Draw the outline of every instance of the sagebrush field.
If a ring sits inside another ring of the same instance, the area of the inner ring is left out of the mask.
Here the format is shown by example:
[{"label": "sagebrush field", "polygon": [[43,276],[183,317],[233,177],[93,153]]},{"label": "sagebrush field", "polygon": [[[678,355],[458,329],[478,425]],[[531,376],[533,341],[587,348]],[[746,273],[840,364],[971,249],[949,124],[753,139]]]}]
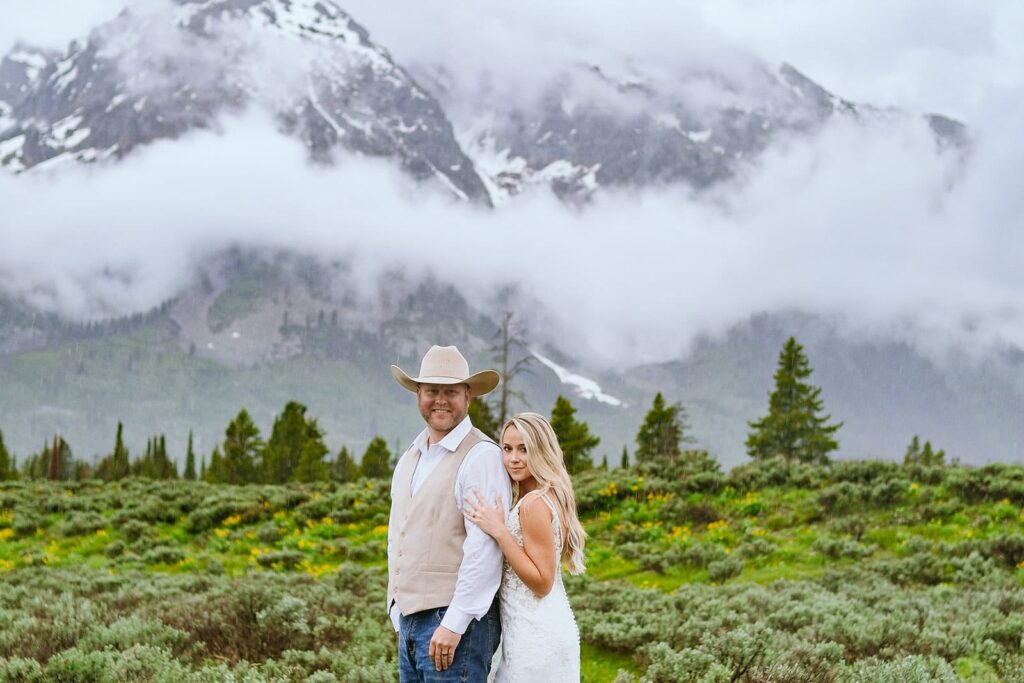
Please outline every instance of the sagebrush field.
[{"label": "sagebrush field", "polygon": [[[982,468],[906,466],[880,462],[841,462],[820,466],[769,460],[722,473],[714,462],[696,452],[671,480],[624,469],[586,471],[575,479],[580,510],[589,535],[587,576],[567,581],[583,640],[584,681],[719,682],[893,681],[1024,681],[1024,467],[1000,465]],[[384,612],[388,483],[367,479],[351,484],[249,486],[131,479],[114,482],[0,482],[0,681],[397,681],[394,638]]]}]

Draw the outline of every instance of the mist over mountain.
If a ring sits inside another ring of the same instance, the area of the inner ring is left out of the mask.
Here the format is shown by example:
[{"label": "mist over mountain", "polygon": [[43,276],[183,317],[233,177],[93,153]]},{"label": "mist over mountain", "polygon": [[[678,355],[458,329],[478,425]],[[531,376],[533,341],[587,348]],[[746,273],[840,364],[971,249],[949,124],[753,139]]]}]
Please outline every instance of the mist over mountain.
[{"label": "mist over mountain", "polygon": [[[570,393],[613,461],[630,441],[655,390],[685,404],[697,439],[731,465],[741,460],[746,422],[764,413],[778,347],[790,333],[806,344],[829,411],[847,424],[840,433],[843,457],[897,457],[916,432],[968,462],[1022,457],[1018,418],[1024,403],[1021,231],[1011,218],[1022,199],[1005,181],[1020,161],[993,131],[941,115],[854,102],[802,74],[798,63],[777,65],[710,40],[642,47],[643,59],[621,59],[629,41],[597,49],[568,36],[562,45],[542,36],[518,49],[518,70],[498,35],[488,53],[465,45],[489,37],[450,34],[450,49],[465,52],[438,63],[416,45],[383,43],[406,33],[377,29],[343,4],[292,0],[139,1],[60,51],[20,43],[0,60],[0,276],[0,430],[24,454],[60,429],[81,455],[105,452],[120,418],[137,444],[158,430],[179,450],[190,427],[208,451],[239,407],[249,407],[263,428],[290,398],[305,402],[326,427],[331,446],[363,444],[376,433],[403,441],[418,425],[385,370],[394,361],[413,368],[430,342],[456,342],[483,366],[502,311],[511,310],[528,326],[531,347],[563,371],[538,361],[525,391],[543,413],[559,391]],[[559,378],[575,374],[598,385],[621,406],[586,397]]]}]

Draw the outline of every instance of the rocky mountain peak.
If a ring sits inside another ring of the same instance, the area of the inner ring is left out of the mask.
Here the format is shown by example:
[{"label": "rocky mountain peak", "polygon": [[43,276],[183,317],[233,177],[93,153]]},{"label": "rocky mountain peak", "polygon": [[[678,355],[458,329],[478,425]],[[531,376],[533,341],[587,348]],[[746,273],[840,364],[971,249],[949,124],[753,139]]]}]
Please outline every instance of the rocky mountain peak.
[{"label": "rocky mountain peak", "polygon": [[254,105],[265,108],[276,118],[282,131],[301,139],[315,162],[329,163],[337,152],[394,158],[413,178],[443,183],[458,198],[488,204],[488,194],[473,165],[455,141],[450,124],[438,102],[393,61],[387,51],[373,43],[367,31],[332,2],[305,0],[177,0],[171,11],[140,15],[125,11],[58,56],[21,47],[4,58],[0,80],[0,165],[16,173],[71,161],[88,162],[124,156],[137,147],[160,139],[175,138],[193,129],[216,128],[220,115]]}]

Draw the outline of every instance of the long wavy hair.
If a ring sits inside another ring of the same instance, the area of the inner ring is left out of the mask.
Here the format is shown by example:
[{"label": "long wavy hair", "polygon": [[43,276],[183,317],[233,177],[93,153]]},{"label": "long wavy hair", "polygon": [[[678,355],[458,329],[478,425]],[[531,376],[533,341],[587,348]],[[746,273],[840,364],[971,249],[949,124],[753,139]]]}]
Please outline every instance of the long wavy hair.
[{"label": "long wavy hair", "polygon": [[552,426],[546,418],[530,411],[514,415],[503,426],[499,434],[502,438],[508,426],[515,426],[522,438],[527,451],[527,465],[538,484],[538,493],[551,493],[560,512],[566,534],[561,556],[571,574],[582,574],[585,570],[584,549],[586,534],[579,520],[572,482],[565,466],[563,454]]}]

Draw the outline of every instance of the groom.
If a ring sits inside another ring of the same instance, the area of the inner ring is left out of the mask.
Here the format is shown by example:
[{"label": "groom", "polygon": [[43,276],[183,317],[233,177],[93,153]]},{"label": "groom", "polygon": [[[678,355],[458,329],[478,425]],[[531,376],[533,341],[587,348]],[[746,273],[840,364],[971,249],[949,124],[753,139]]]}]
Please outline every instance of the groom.
[{"label": "groom", "polygon": [[411,377],[395,365],[390,370],[399,385],[416,394],[419,411],[427,425],[398,462],[392,480],[392,501],[388,531],[388,571],[387,609],[398,635],[400,683],[455,681],[485,683],[501,632],[497,597],[502,571],[502,554],[495,541],[464,517],[461,510],[466,496],[477,489],[488,501],[511,501],[511,489],[499,449],[490,438],[472,426],[467,414],[471,398],[487,394],[497,386],[500,375],[491,369],[470,375],[467,361],[455,346],[434,346],[424,355],[418,377]]}]

